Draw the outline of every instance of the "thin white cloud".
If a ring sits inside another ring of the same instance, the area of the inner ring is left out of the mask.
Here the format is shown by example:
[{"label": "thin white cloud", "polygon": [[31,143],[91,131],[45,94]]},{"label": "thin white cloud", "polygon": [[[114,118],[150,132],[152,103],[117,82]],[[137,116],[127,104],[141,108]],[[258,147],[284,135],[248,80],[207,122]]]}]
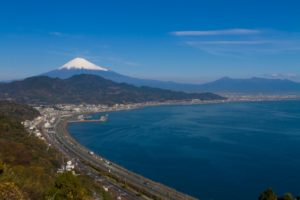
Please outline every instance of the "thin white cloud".
[{"label": "thin white cloud", "polygon": [[64,35],[62,32],[49,32],[49,35],[54,36],[60,37]]},{"label": "thin white cloud", "polygon": [[295,73],[272,73],[270,74],[265,74],[264,76],[269,78],[284,79],[295,79],[299,78],[299,75]]},{"label": "thin white cloud", "polygon": [[196,40],[194,41],[183,41],[183,44],[196,48],[202,51],[213,55],[224,56],[228,55],[233,56],[241,56],[259,54],[276,54],[281,53],[300,52],[300,40],[290,40],[292,41],[284,40],[230,40],[202,41]]},{"label": "thin white cloud", "polygon": [[192,31],[177,31],[171,32],[172,35],[179,36],[208,36],[225,35],[246,35],[259,34],[263,32],[261,30],[251,29],[242,29],[238,28],[236,29],[232,29],[214,30],[210,30]]},{"label": "thin white cloud", "polygon": [[[290,33],[292,32],[286,32],[270,29],[251,29],[236,28],[232,29],[207,30],[185,31],[177,31],[169,33],[173,35],[178,42],[179,45],[186,45],[197,49],[204,53],[206,53],[215,56],[229,56],[233,58],[243,59],[248,57],[260,55],[279,55],[283,53],[286,54],[294,54],[300,52],[300,32]],[[292,78],[292,74],[278,75],[279,76]],[[300,80],[300,74],[297,78]]]},{"label": "thin white cloud", "polygon": [[259,40],[219,40],[215,41],[186,41],[185,43],[188,45],[222,45],[254,45],[271,44],[276,43],[275,41]]},{"label": "thin white cloud", "polygon": [[63,32],[54,31],[52,32],[47,32],[48,35],[53,37],[62,38],[66,38],[78,40],[80,39],[84,39],[85,37],[84,35],[74,34],[65,33]]},{"label": "thin white cloud", "polygon": [[135,67],[136,66],[140,66],[140,64],[136,62],[128,61],[124,61],[124,65],[125,64],[129,66],[134,66]]}]

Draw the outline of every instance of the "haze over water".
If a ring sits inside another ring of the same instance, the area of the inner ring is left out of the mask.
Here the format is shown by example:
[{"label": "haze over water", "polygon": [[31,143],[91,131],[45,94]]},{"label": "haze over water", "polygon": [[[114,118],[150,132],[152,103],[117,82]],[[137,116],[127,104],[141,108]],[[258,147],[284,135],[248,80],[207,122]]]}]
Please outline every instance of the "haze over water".
[{"label": "haze over water", "polygon": [[258,194],[270,186],[280,195],[286,192],[291,192],[299,195],[300,187],[299,183],[300,177],[300,101],[279,101],[272,102],[232,103],[203,105],[147,107],[142,109],[109,113],[109,121],[103,124],[97,123],[74,123],[69,126],[70,133],[82,144],[99,154],[129,169],[142,175],[204,200],[226,200],[239,199],[248,200],[257,199]]}]

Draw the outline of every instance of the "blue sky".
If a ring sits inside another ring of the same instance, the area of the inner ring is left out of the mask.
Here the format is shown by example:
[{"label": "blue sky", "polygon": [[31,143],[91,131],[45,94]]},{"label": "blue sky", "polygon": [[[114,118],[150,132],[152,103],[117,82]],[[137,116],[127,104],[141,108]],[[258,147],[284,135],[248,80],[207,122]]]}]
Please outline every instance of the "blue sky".
[{"label": "blue sky", "polygon": [[0,11],[0,80],[7,80],[21,78],[42,73],[59,67],[72,58],[80,56],[86,58],[99,65],[107,67],[120,73],[138,77],[185,82],[205,82],[226,76],[242,78],[256,76],[274,78],[288,78],[293,80],[300,81],[300,2],[296,0],[275,1],[267,0],[212,0],[208,1],[194,0],[112,0],[108,1],[70,0],[17,1],[12,0],[1,2]]}]

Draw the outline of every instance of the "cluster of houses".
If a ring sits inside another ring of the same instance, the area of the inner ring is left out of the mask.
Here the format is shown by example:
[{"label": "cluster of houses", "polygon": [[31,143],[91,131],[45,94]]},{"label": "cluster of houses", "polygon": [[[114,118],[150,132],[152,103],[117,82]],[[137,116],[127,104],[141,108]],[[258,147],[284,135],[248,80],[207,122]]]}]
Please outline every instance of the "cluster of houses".
[{"label": "cluster of houses", "polygon": [[27,120],[21,123],[25,127],[29,134],[32,134],[37,137],[43,140],[45,140],[45,139],[42,134],[40,130],[40,123],[42,122],[43,118],[40,116],[36,118],[32,121]]},{"label": "cluster of houses", "polygon": [[59,105],[45,106],[38,106],[34,108],[39,111],[41,115],[33,120],[31,121],[27,120],[22,123],[29,133],[34,135],[40,139],[45,140],[41,132],[41,130],[49,131],[53,131],[53,127],[55,124],[58,118],[68,117],[74,115],[74,114],[87,113],[105,112],[121,110],[130,109],[140,107],[146,104],[116,104],[112,106],[102,105],[96,105],[82,104],[78,105],[72,104],[57,104]]}]

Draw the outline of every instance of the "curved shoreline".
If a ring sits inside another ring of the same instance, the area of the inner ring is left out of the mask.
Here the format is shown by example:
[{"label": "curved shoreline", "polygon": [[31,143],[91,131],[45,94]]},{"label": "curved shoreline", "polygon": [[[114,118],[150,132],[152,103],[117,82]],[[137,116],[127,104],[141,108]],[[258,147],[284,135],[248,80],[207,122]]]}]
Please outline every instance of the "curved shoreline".
[{"label": "curved shoreline", "polygon": [[[68,130],[68,125],[69,121],[73,119],[77,119],[77,115],[88,114],[94,114],[106,112],[114,112],[119,111],[136,109],[140,109],[151,106],[163,106],[186,105],[192,105],[215,104],[224,103],[253,102],[281,101],[300,100],[298,99],[262,99],[260,100],[240,100],[234,101],[230,100],[220,101],[214,101],[194,103],[188,102],[166,102],[160,103],[139,105],[134,107],[122,109],[110,109],[94,112],[88,112],[74,113],[71,115],[62,119],[60,118],[56,124],[55,128],[58,138],[56,138],[63,147],[66,147],[67,151],[71,151],[73,154],[72,158],[79,158],[86,166],[91,168],[99,172],[106,177],[111,178],[117,181],[120,187],[128,186],[135,191],[133,196],[129,199],[141,199],[141,197],[135,195],[142,193],[149,197],[156,199],[197,199],[195,198],[177,191],[174,189],[144,177],[136,173],[130,171],[98,155],[90,154],[91,151],[86,147],[80,144],[76,139],[72,137]],[[123,188],[123,191],[128,189]],[[80,122],[85,122],[83,121],[77,121]]]},{"label": "curved shoreline", "polygon": [[115,178],[120,182],[125,184],[138,191],[142,191],[146,196],[150,196],[152,198],[181,200],[195,200],[196,198],[190,196],[177,191],[174,189],[157,182],[151,180],[140,175],[130,171],[112,162],[101,156],[95,155],[96,154],[91,155],[90,150],[82,145],[71,136],[68,130],[68,121],[79,115],[74,115],[70,117],[63,120],[57,124],[56,128],[56,132],[62,136],[61,141],[65,147],[77,155],[81,159],[86,162],[94,168],[113,176]]},{"label": "curved shoreline", "polygon": [[[249,104],[253,103],[253,104],[257,103],[258,104],[263,104],[264,102],[268,103],[266,102],[271,102],[269,101],[255,101],[253,102],[249,102]],[[231,103],[235,104],[235,103],[239,104],[240,103],[248,103],[246,102],[242,101],[244,102],[236,101],[238,102],[225,102],[226,104],[229,103],[229,104]],[[164,106],[162,107],[167,106],[165,107],[172,106],[177,106],[173,104],[171,105],[158,105],[160,106]],[[101,116],[101,113],[103,114],[103,112],[96,112],[98,113],[88,113],[91,114],[98,114],[98,115],[100,114]],[[138,107],[139,111],[141,109],[147,108],[147,106],[139,108]],[[79,123],[85,123],[85,121],[79,121]],[[272,101],[275,102],[281,102],[277,100],[278,101]],[[191,104],[186,104],[186,106],[188,106]],[[294,99],[291,101],[296,101],[298,100],[294,100]],[[211,104],[211,101],[209,104],[205,104],[207,105]],[[71,134],[72,134],[72,132],[68,133]],[[101,154],[100,150],[99,153]],[[204,104],[203,102],[202,105]],[[181,105],[183,104],[178,104]],[[160,180],[162,179],[157,179]],[[215,101],[214,103],[216,103]],[[130,112],[129,110],[128,112]],[[127,110],[126,111],[127,113]],[[78,142],[79,144],[79,141]]]}]

